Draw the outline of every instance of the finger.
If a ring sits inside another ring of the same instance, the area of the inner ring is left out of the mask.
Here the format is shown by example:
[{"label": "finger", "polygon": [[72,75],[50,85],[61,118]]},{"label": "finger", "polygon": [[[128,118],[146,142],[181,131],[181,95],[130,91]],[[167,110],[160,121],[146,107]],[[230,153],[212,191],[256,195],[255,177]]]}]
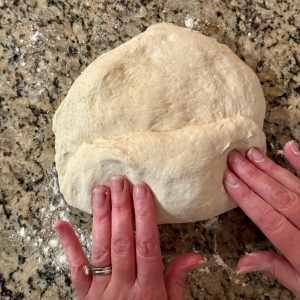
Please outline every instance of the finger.
[{"label": "finger", "polygon": [[285,144],[284,150],[285,156],[289,162],[295,170],[298,175],[300,176],[300,153],[298,144],[294,141],[292,140]]},{"label": "finger", "polygon": [[186,280],[188,273],[199,267],[204,261],[203,257],[197,254],[193,253],[188,253],[190,254],[185,254],[177,257],[169,266],[166,271],[164,276],[165,280],[166,289],[167,289],[168,298],[174,300],[179,300],[184,299],[184,296],[186,284]]},{"label": "finger", "polygon": [[115,282],[121,283],[125,285],[134,284],[136,278],[135,261],[134,236],[133,232],[132,211],[132,205],[130,185],[123,177],[117,176],[111,179],[110,183],[112,207],[112,230],[111,251],[112,269],[113,267],[112,280]]},{"label": "finger", "polygon": [[262,171],[270,176],[280,183],[288,189],[296,193],[300,196],[300,180],[294,175],[290,172],[284,168],[280,166],[275,163],[265,155],[255,148],[251,148],[247,153],[248,159],[258,168]]},{"label": "finger", "polygon": [[151,282],[158,280],[162,280],[163,276],[163,266],[160,248],[159,235],[156,222],[155,206],[152,194],[148,187],[143,183],[138,183],[134,185],[133,194],[133,199],[135,215],[136,229],[136,251],[137,273],[137,279],[141,284]]},{"label": "finger", "polygon": [[[108,188],[104,186],[97,186],[93,192],[93,215],[92,238],[92,265],[98,267],[103,267],[111,265],[110,249],[111,237],[111,211],[110,192]],[[96,276],[95,278],[98,284],[104,283],[104,284],[109,282],[111,276]]]},{"label": "finger", "polygon": [[291,191],[270,176],[266,174],[260,170],[245,158],[237,151],[231,151],[228,157],[228,164],[231,169],[243,181],[257,194],[263,199],[271,205],[278,211],[285,216],[294,224],[300,229],[300,197],[295,193]]},{"label": "finger", "polygon": [[85,275],[83,268],[84,266],[88,265],[88,261],[82,249],[79,241],[73,229],[69,223],[65,221],[57,221],[53,224],[53,228],[56,232],[62,245],[70,268],[71,274],[71,279],[74,287],[80,299],[83,299],[87,294],[91,285],[92,281],[92,275]]},{"label": "finger", "polygon": [[263,272],[268,274],[280,282],[290,290],[296,295],[300,295],[300,275],[290,263],[281,255],[266,251],[262,251],[260,252],[252,253],[241,258],[238,263],[237,268],[237,272],[240,273],[259,272]]},{"label": "finger", "polygon": [[281,252],[296,268],[300,270],[300,260],[299,253],[300,241],[299,239],[300,231],[281,214],[278,212],[269,204],[256,194],[244,183],[236,176],[231,171],[227,170],[224,177],[224,186],[226,190],[231,197],[250,218],[272,242]]},{"label": "finger", "polygon": [[109,189],[103,186],[99,186],[94,189],[93,194],[93,216],[92,239],[92,262],[93,266],[97,266],[101,267],[103,266],[107,266],[111,264],[110,252],[111,232],[111,212],[110,197],[110,193]]}]

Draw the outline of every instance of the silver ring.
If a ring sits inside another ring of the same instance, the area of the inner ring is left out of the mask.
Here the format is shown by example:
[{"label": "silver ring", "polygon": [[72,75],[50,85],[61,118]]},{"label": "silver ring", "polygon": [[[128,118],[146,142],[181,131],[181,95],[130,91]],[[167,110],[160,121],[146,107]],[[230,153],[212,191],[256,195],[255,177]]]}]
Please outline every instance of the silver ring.
[{"label": "silver ring", "polygon": [[84,273],[87,275],[91,274],[94,275],[107,275],[112,273],[112,266],[100,267],[96,267],[89,265],[83,267]]}]

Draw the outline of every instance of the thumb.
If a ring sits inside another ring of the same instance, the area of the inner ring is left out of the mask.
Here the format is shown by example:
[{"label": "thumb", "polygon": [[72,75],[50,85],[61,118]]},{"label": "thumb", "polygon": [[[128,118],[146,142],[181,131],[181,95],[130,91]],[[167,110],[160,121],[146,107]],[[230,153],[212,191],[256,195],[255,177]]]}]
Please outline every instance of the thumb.
[{"label": "thumb", "polygon": [[63,247],[70,269],[71,273],[71,277],[72,283],[80,299],[84,299],[88,292],[90,288],[92,281],[92,275],[86,276],[83,270],[83,266],[88,265],[89,263],[82,249],[79,241],[76,234],[71,226],[68,222],[62,220],[58,220],[53,224],[53,228],[56,232]]},{"label": "thumb", "polygon": [[200,266],[204,262],[204,258],[198,254],[193,253],[189,253],[176,257],[174,261],[170,264],[165,273],[164,279],[167,292],[169,299],[176,300],[180,300],[184,299],[184,296],[186,284],[186,280],[188,273]]},{"label": "thumb", "polygon": [[243,273],[256,272],[263,272],[268,274],[277,280],[286,287],[294,293],[295,295],[300,296],[300,275],[290,262],[286,258],[281,255],[266,251],[260,251],[258,252],[252,253],[245,256],[240,259],[237,265],[237,272],[241,274]]}]

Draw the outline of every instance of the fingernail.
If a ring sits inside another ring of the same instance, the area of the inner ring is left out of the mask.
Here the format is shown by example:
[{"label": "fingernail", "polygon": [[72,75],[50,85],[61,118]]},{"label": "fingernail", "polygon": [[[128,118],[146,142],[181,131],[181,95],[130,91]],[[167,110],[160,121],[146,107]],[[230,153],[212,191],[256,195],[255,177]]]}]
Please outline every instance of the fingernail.
[{"label": "fingernail", "polygon": [[122,192],[124,188],[124,181],[123,177],[119,176],[115,176],[111,178],[111,187],[112,191],[117,192]]},{"label": "fingernail", "polygon": [[95,187],[95,189],[93,191],[93,197],[94,201],[96,201],[101,204],[103,204],[105,202],[107,194],[107,189],[105,187],[97,186],[99,187]]},{"label": "fingernail", "polygon": [[233,187],[238,187],[240,185],[240,181],[234,174],[229,171],[228,170],[225,174],[224,178],[224,182],[226,186]]},{"label": "fingernail", "polygon": [[260,162],[264,160],[265,158],[265,156],[256,148],[254,147],[250,149],[247,154],[250,159],[255,161],[256,162]]},{"label": "fingernail", "polygon": [[238,151],[234,150],[230,152],[228,157],[229,161],[230,161],[236,164],[241,164],[239,163],[243,162],[244,158]]},{"label": "fingernail", "polygon": [[142,199],[146,197],[147,193],[147,186],[146,188],[145,184],[141,183],[138,183],[134,185],[134,196],[137,198]]},{"label": "fingernail", "polygon": [[293,140],[290,142],[290,148],[294,154],[299,155],[300,153],[298,144]]}]

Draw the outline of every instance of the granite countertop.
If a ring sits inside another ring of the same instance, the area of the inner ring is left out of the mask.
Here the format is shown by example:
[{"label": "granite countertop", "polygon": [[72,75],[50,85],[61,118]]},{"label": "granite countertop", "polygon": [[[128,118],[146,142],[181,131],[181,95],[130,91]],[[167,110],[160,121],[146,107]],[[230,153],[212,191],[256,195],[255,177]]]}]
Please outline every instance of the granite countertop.
[{"label": "granite countertop", "polygon": [[[299,42],[300,12],[299,1],[287,0],[280,1],[262,0],[251,1],[233,0],[229,1],[131,0],[84,0],[26,0],[0,0],[0,52],[1,158],[0,231],[1,235],[0,250],[0,299],[70,299],[74,297],[64,256],[51,227],[53,220],[60,218],[69,219],[77,229],[78,233],[88,253],[91,221],[89,216],[67,206],[59,192],[54,164],[54,136],[51,128],[53,114],[65,96],[73,82],[86,66],[101,54],[112,49],[143,31],[151,24],[164,21],[195,29],[226,44],[256,72],[262,84],[267,103],[265,127],[269,155],[280,164],[286,166],[282,153],[283,144],[291,139],[300,140],[300,88],[299,65],[300,55]],[[178,254],[196,249],[209,258],[205,266],[192,274],[188,281],[187,299],[293,299],[291,293],[273,280],[261,274],[253,274],[238,278],[234,272],[234,267],[241,254],[259,249],[272,249],[271,245],[238,208],[209,221],[178,225],[165,225],[160,227],[163,254],[166,261]]]}]

